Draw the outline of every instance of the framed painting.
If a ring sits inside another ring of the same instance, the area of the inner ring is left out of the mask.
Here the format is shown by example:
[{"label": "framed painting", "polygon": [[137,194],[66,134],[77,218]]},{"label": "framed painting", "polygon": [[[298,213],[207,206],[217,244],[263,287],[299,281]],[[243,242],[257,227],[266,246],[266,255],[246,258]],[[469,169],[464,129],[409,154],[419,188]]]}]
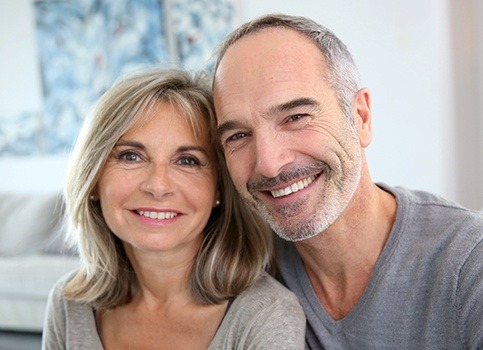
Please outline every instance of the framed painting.
[{"label": "framed painting", "polygon": [[3,116],[0,128],[0,155],[25,155],[65,153],[71,149],[84,120],[89,114],[91,107],[101,95],[120,75],[146,66],[157,65],[176,65],[192,70],[204,69],[211,70],[213,63],[209,60],[215,48],[233,27],[235,16],[235,6],[232,0],[40,0],[36,0],[31,2],[34,8],[35,31],[41,84],[42,104],[39,113],[20,113],[15,115]]}]

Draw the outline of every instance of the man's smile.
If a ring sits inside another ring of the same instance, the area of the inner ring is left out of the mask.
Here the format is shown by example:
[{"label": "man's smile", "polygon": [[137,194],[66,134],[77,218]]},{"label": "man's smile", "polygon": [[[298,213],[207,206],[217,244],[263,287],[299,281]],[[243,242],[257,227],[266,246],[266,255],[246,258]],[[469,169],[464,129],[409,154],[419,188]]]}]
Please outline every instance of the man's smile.
[{"label": "man's smile", "polygon": [[271,195],[275,198],[286,196],[292,193],[297,192],[307,187],[316,179],[316,175],[313,175],[308,177],[291,184],[283,188],[276,190],[274,190],[270,191]]}]

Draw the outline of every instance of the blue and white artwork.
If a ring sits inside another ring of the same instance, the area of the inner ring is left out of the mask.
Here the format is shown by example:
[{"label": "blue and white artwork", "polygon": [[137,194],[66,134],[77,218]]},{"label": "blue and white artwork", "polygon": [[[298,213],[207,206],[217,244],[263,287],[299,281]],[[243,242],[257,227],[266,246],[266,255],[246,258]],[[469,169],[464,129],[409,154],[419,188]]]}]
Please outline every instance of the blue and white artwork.
[{"label": "blue and white artwork", "polygon": [[213,64],[210,60],[215,48],[233,27],[235,14],[233,0],[40,0],[33,0],[36,25],[36,33],[43,97],[41,113],[23,113],[19,115],[3,116],[0,128],[0,155],[26,155],[62,153],[69,152],[85,119],[98,98],[121,74],[146,66],[176,64],[191,70],[204,69],[210,71]]},{"label": "blue and white artwork", "polygon": [[77,135],[81,125],[93,104],[121,73],[143,66],[158,63],[167,62],[169,56],[162,24],[163,6],[159,0],[73,0],[69,1],[45,0],[35,2],[35,10],[37,26],[37,37],[43,85],[45,145],[47,154],[70,149]]},{"label": "blue and white artwork", "polygon": [[23,112],[13,115],[1,115],[0,132],[0,155],[9,155],[13,154],[18,155],[33,155],[42,153],[43,148],[42,131],[42,115],[31,112]]},{"label": "blue and white artwork", "polygon": [[220,44],[223,39],[233,28],[235,17],[235,12],[233,0],[199,0],[195,1],[191,0],[174,0],[172,3],[171,20],[175,38],[177,55],[179,56],[180,62],[185,68],[192,69],[204,69],[211,71],[214,63],[212,60],[214,49]]}]

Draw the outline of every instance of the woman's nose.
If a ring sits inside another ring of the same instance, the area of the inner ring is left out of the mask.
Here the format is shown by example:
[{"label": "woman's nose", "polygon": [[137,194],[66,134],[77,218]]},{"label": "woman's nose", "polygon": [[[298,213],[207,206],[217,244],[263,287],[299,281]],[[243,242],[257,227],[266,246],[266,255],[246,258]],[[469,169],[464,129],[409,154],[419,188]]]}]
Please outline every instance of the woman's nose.
[{"label": "woman's nose", "polygon": [[145,177],[141,184],[141,190],[145,192],[150,194],[156,198],[160,198],[173,191],[173,183],[171,178],[169,166],[167,165],[162,165],[151,163],[146,170]]}]

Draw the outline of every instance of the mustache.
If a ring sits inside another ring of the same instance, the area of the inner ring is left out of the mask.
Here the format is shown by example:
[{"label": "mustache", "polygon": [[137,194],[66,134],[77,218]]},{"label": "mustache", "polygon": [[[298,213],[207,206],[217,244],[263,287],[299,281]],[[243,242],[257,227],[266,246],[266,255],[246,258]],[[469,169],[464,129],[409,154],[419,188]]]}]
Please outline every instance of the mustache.
[{"label": "mustache", "polygon": [[318,174],[322,172],[327,173],[330,177],[331,170],[329,166],[325,162],[321,161],[315,161],[309,165],[296,167],[289,169],[285,170],[275,177],[269,178],[263,176],[255,178],[250,179],[247,184],[247,190],[251,193],[265,190],[274,188],[279,186],[299,179]]}]

